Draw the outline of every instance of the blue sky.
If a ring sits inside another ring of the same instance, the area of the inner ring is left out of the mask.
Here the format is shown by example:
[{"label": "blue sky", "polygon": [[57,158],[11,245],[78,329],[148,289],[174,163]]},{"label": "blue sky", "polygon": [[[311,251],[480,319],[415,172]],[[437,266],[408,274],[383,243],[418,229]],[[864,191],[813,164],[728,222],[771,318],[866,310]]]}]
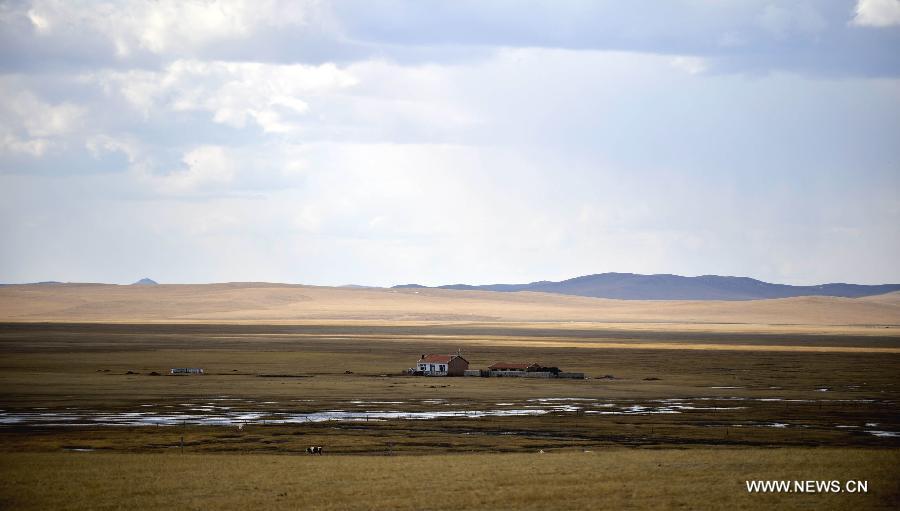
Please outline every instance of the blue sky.
[{"label": "blue sky", "polygon": [[787,284],[900,282],[900,62],[900,0],[821,1],[451,2],[344,1],[330,2],[160,2],[41,1],[0,3],[0,283],[51,280],[128,283],[146,275],[162,282],[273,281],[328,285],[355,284],[523,282],[605,272],[743,275]]}]

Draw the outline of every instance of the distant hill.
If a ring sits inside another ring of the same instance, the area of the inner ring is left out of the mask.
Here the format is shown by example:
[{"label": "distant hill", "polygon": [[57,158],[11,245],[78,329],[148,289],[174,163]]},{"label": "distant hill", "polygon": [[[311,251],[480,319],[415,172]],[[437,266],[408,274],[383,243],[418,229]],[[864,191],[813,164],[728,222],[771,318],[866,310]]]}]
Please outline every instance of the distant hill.
[{"label": "distant hill", "polygon": [[157,285],[159,284],[155,281],[149,278],[145,277],[133,283],[132,285]]},{"label": "distant hill", "polygon": [[799,331],[818,334],[862,328],[869,334],[897,338],[900,333],[900,292],[855,299],[817,296],[767,300],[717,301],[702,300],[688,301],[613,300],[548,293],[503,293],[480,291],[456,291],[426,288],[412,289],[362,289],[258,283],[222,283],[222,284],[138,286],[83,284],[0,286],[0,323],[17,322],[207,323],[212,324],[318,324],[322,322],[348,322],[346,328],[367,330],[366,322],[406,324],[406,322],[455,325],[453,332],[474,332],[458,322],[483,324],[506,330],[509,322],[538,323],[586,323],[616,325],[609,328],[662,328],[696,332],[714,324],[726,324],[738,331]]},{"label": "distant hill", "polygon": [[[666,274],[646,275],[626,273],[605,273],[578,277],[557,282],[551,281],[541,281],[524,284],[507,284],[475,285],[458,284],[438,286],[439,289],[473,290],[507,292],[528,291],[601,298],[633,300],[748,300],[810,296],[825,296],[854,298],[900,291],[900,284],[866,285],[835,283],[810,286],[796,286],[763,282],[752,278],[710,275],[691,277]],[[394,287],[398,289],[426,287],[415,284],[407,284]]]},{"label": "distant hill", "polygon": [[43,286],[50,285],[60,285],[64,284],[63,282],[55,281],[40,281],[42,282],[37,282],[22,284],[0,284],[0,286],[21,285],[39,285]]}]

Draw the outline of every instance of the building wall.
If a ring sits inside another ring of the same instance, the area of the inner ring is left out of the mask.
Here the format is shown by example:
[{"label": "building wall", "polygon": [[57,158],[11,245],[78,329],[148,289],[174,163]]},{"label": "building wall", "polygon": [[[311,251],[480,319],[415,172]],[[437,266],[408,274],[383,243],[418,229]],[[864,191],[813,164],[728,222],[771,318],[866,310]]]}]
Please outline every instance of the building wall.
[{"label": "building wall", "polygon": [[417,364],[417,369],[423,372],[424,374],[432,376],[445,376],[447,373],[446,368],[442,371],[440,366],[446,366],[449,364],[437,363],[426,363],[424,369],[423,369],[421,364]]},{"label": "building wall", "polygon": [[465,372],[468,368],[468,364],[469,363],[458,357],[452,359],[448,365],[447,376],[463,376]]},{"label": "building wall", "polygon": [[490,375],[494,377],[524,377],[526,373],[524,370],[491,370]]}]

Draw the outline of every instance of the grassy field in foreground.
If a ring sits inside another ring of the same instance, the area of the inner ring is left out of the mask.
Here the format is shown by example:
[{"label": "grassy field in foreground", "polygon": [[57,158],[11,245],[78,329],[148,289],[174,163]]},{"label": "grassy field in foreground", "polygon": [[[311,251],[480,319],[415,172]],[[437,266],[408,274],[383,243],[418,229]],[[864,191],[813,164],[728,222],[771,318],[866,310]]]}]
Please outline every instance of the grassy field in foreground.
[{"label": "grassy field in foreground", "polygon": [[[0,324],[0,419],[21,413],[58,418],[73,413],[225,414],[230,413],[292,414],[332,410],[486,410],[581,402],[571,410],[530,416],[348,422],[214,426],[124,427],[85,422],[78,426],[5,422],[0,428],[0,509],[102,509],[174,507],[192,509],[432,509],[733,508],[897,509],[898,500],[898,418],[900,355],[869,350],[898,347],[897,336],[847,333],[755,333],[724,331],[623,330],[612,328],[495,325],[224,325],[28,324]],[[497,361],[538,361],[591,375],[588,380],[540,380],[513,378],[432,378],[399,376],[423,352],[451,352],[461,347],[475,368]],[[868,480],[867,494],[748,494],[744,480]],[[205,367],[206,375],[196,377],[153,376],[179,366]],[[854,352],[776,350],[772,347],[862,347]],[[677,349],[683,344],[748,346],[753,350]],[[686,406],[673,413],[643,413],[674,399]],[[328,455],[314,458],[301,454],[307,445],[325,445]],[[633,345],[627,349],[600,347],[602,340]],[[605,415],[597,412],[635,408],[636,413]],[[576,347],[547,345],[547,339],[562,339]]]},{"label": "grassy field in foreground", "polygon": [[[0,454],[0,509],[127,509],[173,507],[181,509],[540,509],[632,508],[740,509],[793,508],[816,509],[896,509],[900,501],[900,485],[897,478],[900,454],[895,450],[778,449],[777,450],[603,450],[583,453],[460,455],[397,457],[349,456],[210,455],[63,453]],[[868,481],[868,493],[813,494],[787,493],[772,494],[748,493],[745,480],[807,480]]]},{"label": "grassy field in foreground", "polygon": [[[893,337],[874,337],[700,333],[640,332],[440,326],[353,327],[349,326],[0,324],[0,422],[0,451],[49,451],[72,446],[130,452],[156,452],[171,448],[181,433],[163,428],[130,430],[83,421],[80,427],[49,427],[12,421],[4,414],[34,414],[54,418],[85,410],[96,416],[108,413],[269,414],[302,414],[327,410],[386,411],[484,410],[542,408],[580,398],[577,410],[534,416],[279,425],[257,423],[240,432],[234,427],[188,426],[185,438],[189,452],[287,452],[301,450],[311,443],[326,445],[332,453],[351,454],[384,452],[390,443],[401,453],[496,452],[620,446],[775,446],[882,447],[897,446],[900,361],[899,354],[692,350],[567,348],[528,345],[540,338],[566,336],[576,343],[599,336],[639,344],[665,339],[671,342],[849,346],[864,347],[897,345]],[[523,346],[484,345],[464,351],[475,368],[498,361],[533,360],[589,374],[589,380],[547,380],[512,378],[420,378],[397,375],[423,352],[452,352],[458,347],[457,336],[502,337],[518,340]],[[677,413],[600,414],[636,406],[652,411],[673,399],[681,399]],[[201,377],[151,376],[181,366],[206,368]]]}]

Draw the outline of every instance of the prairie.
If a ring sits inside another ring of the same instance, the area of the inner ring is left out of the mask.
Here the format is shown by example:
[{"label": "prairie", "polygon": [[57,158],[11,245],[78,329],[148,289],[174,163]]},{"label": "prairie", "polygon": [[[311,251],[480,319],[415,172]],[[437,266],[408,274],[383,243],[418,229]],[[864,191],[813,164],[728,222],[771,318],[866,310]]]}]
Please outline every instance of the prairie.
[{"label": "prairie", "polygon": [[258,283],[200,285],[121,286],[94,284],[34,285],[0,285],[0,321],[20,321],[168,323],[237,323],[374,322],[554,322],[616,325],[620,328],[655,329],[657,324],[666,324],[666,329],[698,329],[865,332],[888,330],[895,332],[900,324],[900,293],[853,299],[817,297],[746,301],[644,301],[599,299],[530,292],[508,293],[430,289],[340,288]]},{"label": "prairie", "polygon": [[[832,449],[780,449],[614,450],[587,452],[476,455],[312,457],[264,455],[49,453],[6,454],[0,457],[0,506],[12,509],[103,509],[175,507],[182,509],[543,509],[562,506],[573,509],[606,508],[770,509],[775,508],[854,509],[896,509],[900,493],[896,473],[900,457],[896,451]],[[809,480],[838,481],[842,491],[848,481],[865,481],[866,493],[748,493],[747,480]]]},{"label": "prairie", "polygon": [[[165,505],[199,508],[421,509],[502,507],[529,509],[562,503],[571,507],[665,507],[757,509],[778,505],[824,508],[896,508],[900,410],[900,333],[896,295],[851,300],[824,298],[734,302],[626,302],[521,293],[365,290],[242,284],[203,286],[0,286],[0,435],[0,504],[4,507],[81,509]],[[454,353],[459,349],[475,369],[499,361],[533,361],[587,374],[586,380],[414,377],[401,375],[423,353]],[[869,480],[868,494],[749,494],[742,485],[745,479]],[[202,367],[203,376],[168,376],[171,367]],[[326,456],[306,456],[309,445],[325,446]],[[416,500],[426,486],[436,500],[425,503]]]},{"label": "prairie", "polygon": [[[900,354],[867,350],[896,348],[893,337],[732,334],[669,334],[665,332],[524,329],[447,326],[218,325],[42,324],[0,324],[0,414],[6,446],[26,444],[42,450],[41,442],[62,435],[71,444],[80,430],[97,437],[93,429],[107,422],[125,422],[119,426],[140,426],[122,417],[185,417],[195,436],[210,426],[236,426],[238,417],[255,426],[265,423],[272,437],[294,432],[317,436],[332,431],[331,453],[385,450],[385,436],[429,437],[398,446],[409,452],[446,452],[491,449],[500,451],[576,445],[849,445],[889,447],[897,444]],[[401,376],[423,352],[453,352],[461,348],[473,367],[484,367],[498,360],[530,360],[588,374],[587,380],[548,380],[509,378],[434,378]],[[151,438],[167,428],[150,428],[151,432],[128,433],[124,445],[118,433],[104,432],[125,450],[140,450],[144,445],[172,446]],[[680,343],[749,346],[753,351],[660,348],[653,343],[665,337],[673,347]],[[598,347],[579,336],[623,336],[631,348]],[[34,429],[63,416],[75,416],[63,431],[34,436]],[[852,346],[861,351],[782,351],[787,345],[833,348]],[[170,367],[204,367],[204,376],[167,376]],[[346,421],[313,422],[324,412],[355,414]],[[547,346],[541,339],[566,335],[576,347]],[[204,439],[202,448],[230,450],[236,443],[219,441]],[[400,420],[389,413],[410,414],[430,420]],[[460,341],[469,335],[484,341],[474,346]],[[250,451],[258,442],[237,445]],[[520,410],[520,416],[510,416],[505,410]]]}]

